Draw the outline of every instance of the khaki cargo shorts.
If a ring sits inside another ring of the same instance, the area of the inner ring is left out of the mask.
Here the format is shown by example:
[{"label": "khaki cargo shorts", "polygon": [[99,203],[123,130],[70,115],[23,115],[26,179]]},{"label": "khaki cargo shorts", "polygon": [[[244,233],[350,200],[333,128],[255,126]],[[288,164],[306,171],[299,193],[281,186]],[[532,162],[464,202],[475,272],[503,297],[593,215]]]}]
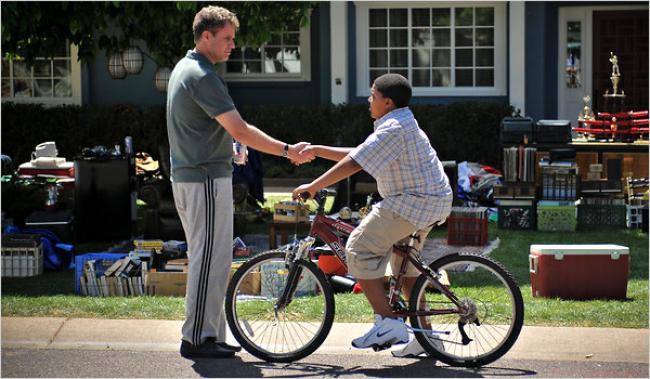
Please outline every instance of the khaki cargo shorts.
[{"label": "khaki cargo shorts", "polygon": [[[346,245],[347,264],[349,273],[358,279],[376,279],[385,277],[387,265],[390,259],[392,272],[397,273],[401,264],[402,258],[392,253],[393,244],[408,243],[410,234],[417,232],[420,236],[420,243],[416,242],[415,247],[420,250],[431,228],[419,230],[412,224],[390,210],[376,207],[362,220],[360,225],[351,233]],[[406,276],[414,277],[420,274],[413,265],[408,263]]]}]

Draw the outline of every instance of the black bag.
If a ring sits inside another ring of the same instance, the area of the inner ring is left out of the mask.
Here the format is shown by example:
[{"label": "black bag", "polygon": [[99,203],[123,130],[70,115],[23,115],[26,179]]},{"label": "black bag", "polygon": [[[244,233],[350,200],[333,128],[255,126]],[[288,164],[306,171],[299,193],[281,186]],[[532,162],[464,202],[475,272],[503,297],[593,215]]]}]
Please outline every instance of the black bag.
[{"label": "black bag", "polygon": [[571,141],[571,125],[569,120],[539,120],[535,126],[535,138],[537,143],[566,143]]},{"label": "black bag", "polygon": [[533,129],[533,119],[529,117],[521,118],[523,117],[506,117],[502,119],[500,126],[500,144],[522,144],[534,142]]}]

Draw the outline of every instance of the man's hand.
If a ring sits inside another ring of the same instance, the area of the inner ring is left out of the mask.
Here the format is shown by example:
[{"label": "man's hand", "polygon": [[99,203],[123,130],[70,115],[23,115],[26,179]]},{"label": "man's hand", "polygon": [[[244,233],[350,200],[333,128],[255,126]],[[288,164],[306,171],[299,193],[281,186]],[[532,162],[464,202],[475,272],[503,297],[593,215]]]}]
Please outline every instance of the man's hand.
[{"label": "man's hand", "polygon": [[312,161],[315,157],[314,152],[309,152],[305,154],[300,153],[307,147],[311,144],[307,142],[300,142],[289,146],[288,157],[294,165],[298,165]]},{"label": "man's hand", "polygon": [[313,197],[318,190],[318,188],[313,187],[311,183],[307,184],[303,184],[296,188],[292,191],[292,198],[295,200],[304,200],[300,198],[300,194],[306,192],[310,193],[309,194],[309,198],[313,198]]}]

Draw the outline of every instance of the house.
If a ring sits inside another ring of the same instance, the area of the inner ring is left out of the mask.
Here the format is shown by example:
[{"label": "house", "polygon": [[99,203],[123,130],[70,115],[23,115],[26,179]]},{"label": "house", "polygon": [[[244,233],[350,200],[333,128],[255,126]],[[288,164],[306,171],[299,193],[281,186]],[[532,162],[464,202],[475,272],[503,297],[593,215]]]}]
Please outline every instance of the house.
[{"label": "house", "polygon": [[[360,103],[366,101],[372,79],[385,72],[396,72],[407,76],[414,86],[414,103],[446,103],[464,100],[477,100],[509,103],[535,119],[568,119],[574,122],[583,106],[583,96],[590,95],[597,110],[603,93],[611,87],[610,51],[617,55],[621,74],[620,86],[627,95],[627,107],[636,110],[648,109],[648,2],[497,2],[350,1],[346,2],[321,2],[312,12],[310,25],[277,36],[260,49],[238,48],[227,64],[219,65],[237,104],[296,104]],[[77,63],[75,46],[62,46],[60,54],[52,60],[39,60],[32,69],[18,62],[2,61],[2,101],[71,104],[109,105],[127,103],[144,106],[165,104],[166,95],[154,87],[156,64],[145,55],[141,72],[116,81],[109,76],[106,54],[98,53],[92,65]]]}]

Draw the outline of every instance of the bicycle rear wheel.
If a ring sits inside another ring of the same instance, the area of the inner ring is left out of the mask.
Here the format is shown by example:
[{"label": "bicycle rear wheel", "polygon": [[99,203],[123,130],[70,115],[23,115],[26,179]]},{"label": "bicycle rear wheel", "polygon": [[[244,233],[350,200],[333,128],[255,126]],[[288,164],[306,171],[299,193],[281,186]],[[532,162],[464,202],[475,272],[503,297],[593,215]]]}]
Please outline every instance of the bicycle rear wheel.
[{"label": "bicycle rear wheel", "polygon": [[233,276],[227,290],[225,303],[226,315],[230,329],[236,339],[247,352],[263,360],[273,362],[290,362],[306,357],[317,349],[325,339],[329,332],[333,323],[335,308],[332,290],[327,279],[312,261],[299,260],[294,267],[301,272],[291,301],[283,308],[276,310],[279,299],[288,283],[289,272],[285,264],[285,252],[277,250],[263,253],[253,258],[241,266]]},{"label": "bicycle rear wheel", "polygon": [[[429,267],[437,273],[442,273],[445,279],[441,281],[459,300],[464,307],[463,311],[447,314],[441,314],[430,316],[414,316],[410,318],[411,324],[414,328],[428,330],[415,333],[416,338],[430,355],[452,366],[475,367],[489,364],[504,355],[512,346],[518,337],[522,327],[524,318],[524,306],[521,292],[511,275],[497,262],[487,257],[453,254],[434,261]],[[457,306],[431,284],[431,279],[422,274],[414,286],[410,299],[410,311],[439,310],[458,310]]]}]

